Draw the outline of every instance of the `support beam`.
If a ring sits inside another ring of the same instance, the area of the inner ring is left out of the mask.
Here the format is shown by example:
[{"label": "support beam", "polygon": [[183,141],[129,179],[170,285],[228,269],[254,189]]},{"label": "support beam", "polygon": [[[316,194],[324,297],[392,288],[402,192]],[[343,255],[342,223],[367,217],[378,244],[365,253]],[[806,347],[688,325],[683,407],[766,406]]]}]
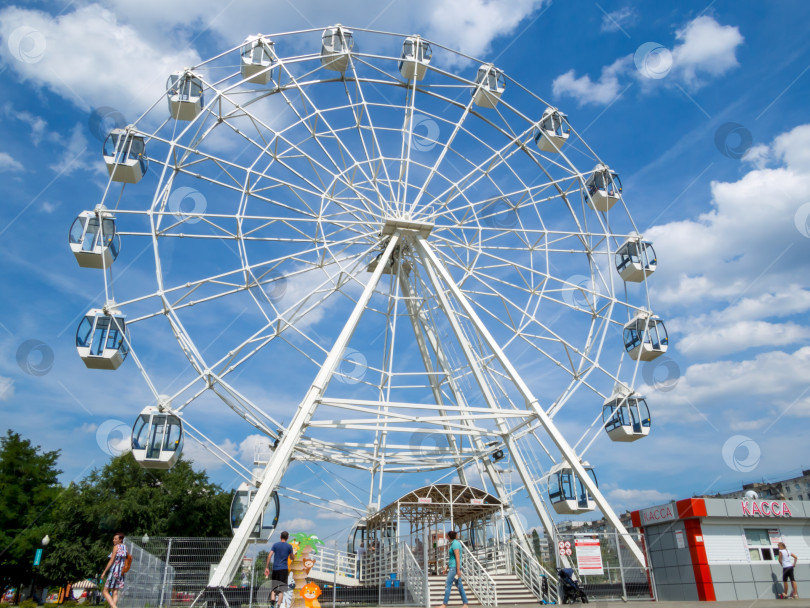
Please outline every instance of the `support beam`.
[{"label": "support beam", "polygon": [[[461,348],[487,404],[495,412],[500,409],[478,359],[464,334],[459,321],[436,274],[432,264],[422,252],[422,248],[418,248],[421,260],[441,307],[450,323],[453,332]],[[526,533],[512,505],[511,497],[507,496],[499,475],[490,459],[484,458],[484,465],[501,499],[509,505],[509,512],[507,516],[522,548],[531,555],[532,551],[526,538]],[[531,475],[520,453],[515,450],[509,452],[522,480],[531,480]],[[495,421],[502,439],[507,443],[510,431],[503,418],[496,416]],[[551,521],[540,502],[535,502],[535,508],[544,524]],[[551,537],[554,539],[553,528],[546,528]],[[421,238],[416,242],[420,244],[424,242]],[[534,484],[527,484],[527,489]]]},{"label": "support beam", "polygon": [[[566,462],[571,466],[607,519],[615,528],[636,560],[642,567],[646,567],[644,556],[640,549],[621,522],[594,482],[586,472],[575,452],[555,426],[541,405],[488,330],[467,298],[444,266],[438,259],[429,244],[424,239],[418,238],[414,240],[418,253],[431,263],[425,265],[436,271],[475,327],[480,336],[499,362],[526,402],[527,408],[534,412]],[[437,293],[446,300],[446,295],[438,283],[434,283]],[[538,509],[540,505],[536,503],[534,508]]]},{"label": "support beam", "polygon": [[234,533],[234,537],[220,562],[209,580],[209,587],[223,587],[229,584],[239,566],[248,543],[251,532],[264,511],[273,491],[277,488],[290,462],[295,447],[302,435],[335,371],[386,266],[400,238],[400,234],[396,233],[390,239],[377,267],[366,285],[351,314],[287,429],[265,468],[261,478],[259,487],[240,525]]},{"label": "support beam", "polygon": [[[413,294],[406,276],[400,271],[399,277],[400,286],[417,343],[438,409],[439,414],[444,416],[448,413],[442,408],[443,400],[438,379],[435,373],[424,336],[420,328],[419,317],[419,309],[413,299]],[[463,461],[451,428],[445,427],[448,431],[446,436],[448,445],[454,456],[456,464],[456,470],[461,484],[468,485],[467,477],[462,463]]]}]

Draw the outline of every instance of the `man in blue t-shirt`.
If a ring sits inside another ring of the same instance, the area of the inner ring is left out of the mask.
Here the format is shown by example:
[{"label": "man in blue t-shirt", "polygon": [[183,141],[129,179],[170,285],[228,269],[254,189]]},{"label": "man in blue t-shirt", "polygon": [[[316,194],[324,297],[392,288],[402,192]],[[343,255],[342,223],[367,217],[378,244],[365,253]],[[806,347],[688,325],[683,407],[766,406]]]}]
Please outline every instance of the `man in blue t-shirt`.
[{"label": "man in blue t-shirt", "polygon": [[[275,606],[276,600],[276,591],[282,594],[287,590],[289,571],[289,567],[288,559],[293,555],[294,551],[292,545],[286,542],[289,535],[287,531],[283,531],[280,535],[280,542],[277,542],[272,546],[267,559],[264,575],[271,578],[270,607]],[[272,576],[269,568],[271,559],[273,562]]]}]

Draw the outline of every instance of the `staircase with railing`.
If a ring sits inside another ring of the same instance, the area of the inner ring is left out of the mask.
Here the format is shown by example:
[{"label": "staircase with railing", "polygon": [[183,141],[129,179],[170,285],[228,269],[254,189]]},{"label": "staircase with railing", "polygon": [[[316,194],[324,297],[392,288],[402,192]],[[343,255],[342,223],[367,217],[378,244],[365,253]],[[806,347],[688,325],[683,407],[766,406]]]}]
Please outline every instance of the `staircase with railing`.
[{"label": "staircase with railing", "polygon": [[497,587],[495,581],[489,572],[466,546],[462,545],[464,548],[464,552],[462,556],[462,564],[463,580],[471,589],[482,605],[487,606],[497,606]]},{"label": "staircase with railing", "polygon": [[535,557],[526,551],[518,542],[501,545],[505,550],[495,552],[503,555],[506,559],[508,570],[519,578],[537,599],[546,602],[559,603],[557,577],[544,568]]},{"label": "staircase with railing", "polygon": [[416,606],[429,606],[429,588],[425,571],[420,566],[418,561],[407,544],[403,543],[401,546],[402,553],[400,562],[402,566],[402,580],[408,594],[412,602]]}]

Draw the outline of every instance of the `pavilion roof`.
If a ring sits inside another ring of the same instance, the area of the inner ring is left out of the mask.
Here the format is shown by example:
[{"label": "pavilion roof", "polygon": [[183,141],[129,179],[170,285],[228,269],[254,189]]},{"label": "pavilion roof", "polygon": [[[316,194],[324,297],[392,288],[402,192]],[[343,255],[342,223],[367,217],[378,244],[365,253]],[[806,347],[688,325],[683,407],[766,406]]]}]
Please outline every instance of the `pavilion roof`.
[{"label": "pavilion roof", "polygon": [[385,527],[387,523],[403,518],[409,521],[414,527],[420,527],[437,524],[452,519],[455,526],[461,526],[469,522],[486,517],[501,510],[504,505],[498,498],[481,489],[461,484],[432,484],[412,491],[386,506],[367,518],[367,529],[371,530]]}]

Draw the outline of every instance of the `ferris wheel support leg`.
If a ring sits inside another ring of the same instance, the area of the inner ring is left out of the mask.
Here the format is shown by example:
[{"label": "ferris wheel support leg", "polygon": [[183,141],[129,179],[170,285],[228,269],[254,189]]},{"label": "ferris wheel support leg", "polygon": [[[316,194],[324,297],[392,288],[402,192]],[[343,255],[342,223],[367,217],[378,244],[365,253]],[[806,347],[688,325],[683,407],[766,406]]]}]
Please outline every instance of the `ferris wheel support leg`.
[{"label": "ferris wheel support leg", "polygon": [[[563,457],[573,469],[608,521],[613,525],[636,560],[643,567],[647,567],[643,552],[632,538],[594,482],[586,472],[575,452],[558,430],[520,375],[506,356],[478,315],[473,307],[442,263],[438,259],[429,244],[422,237],[417,237],[415,241],[418,251],[425,261],[429,260],[430,264],[425,264],[429,271],[433,269],[440,274],[442,280],[473,324],[482,339],[495,356],[524,399],[527,406],[537,417]],[[536,509],[542,508],[541,503],[535,502],[538,496],[535,489],[534,496],[530,493]],[[440,298],[447,298],[439,284],[435,289]],[[527,485],[527,489],[534,485],[533,481]]]},{"label": "ferris wheel support leg", "polygon": [[[441,307],[447,318],[488,406],[495,411],[499,410],[497,401],[485,377],[479,361],[463,332],[459,321],[436,274],[437,262],[433,259],[429,261],[426,254],[427,250],[423,245],[423,241],[420,237],[417,242],[423,263]],[[482,460],[498,496],[510,507],[507,516],[521,546],[528,554],[532,554],[523,526],[494,465],[487,457]],[[530,480],[531,476],[520,453],[516,450],[512,451],[513,445],[509,440],[509,430],[503,418],[495,416],[495,421],[501,436],[508,447],[512,446],[510,453],[521,478],[527,486],[527,490],[535,484],[526,484],[526,480]],[[534,506],[544,525],[551,525],[551,521],[541,502],[533,500]],[[550,536],[554,537],[553,527],[545,527]],[[477,448],[483,448],[480,438],[476,438],[478,441]]]},{"label": "ferris wheel support leg", "polygon": [[251,533],[272,496],[272,492],[277,488],[290,462],[295,447],[302,435],[335,371],[384,270],[401,236],[398,231],[390,239],[377,267],[366,285],[351,314],[320,369],[285,433],[272,455],[261,477],[259,488],[249,506],[240,526],[235,530],[233,538],[209,581],[208,587],[223,587],[229,585],[241,562],[242,557],[247,547]]},{"label": "ferris wheel support leg", "polygon": [[[522,525],[514,509],[511,505],[511,498],[506,491],[502,481],[493,463],[488,459],[483,459],[483,465],[498,497],[508,507],[507,516],[519,539],[523,539],[520,545],[531,554]],[[463,397],[457,389],[449,373],[450,367],[434,331],[429,327],[424,319],[420,316],[419,321],[436,355],[438,364],[448,377],[452,392],[456,395],[456,401],[459,406],[465,403]],[[546,529],[553,538],[555,530],[548,514],[539,500],[540,507],[537,511]],[[481,438],[473,436],[472,439],[478,452],[484,452],[484,447]],[[512,443],[507,436],[505,442],[508,450],[520,459],[520,455],[513,451]],[[516,462],[519,472],[526,467],[521,459],[520,463]]]},{"label": "ferris wheel support leg", "polygon": [[[421,329],[420,319],[418,309],[413,299],[413,293],[406,277],[400,273],[399,281],[419,349],[429,380],[434,398],[439,408],[439,413],[444,416],[447,411],[441,408],[443,401],[439,381],[435,374],[425,337]],[[467,477],[462,464],[460,454],[455,437],[448,428],[447,440],[449,446],[455,457],[457,473],[461,484],[468,485]]]}]

